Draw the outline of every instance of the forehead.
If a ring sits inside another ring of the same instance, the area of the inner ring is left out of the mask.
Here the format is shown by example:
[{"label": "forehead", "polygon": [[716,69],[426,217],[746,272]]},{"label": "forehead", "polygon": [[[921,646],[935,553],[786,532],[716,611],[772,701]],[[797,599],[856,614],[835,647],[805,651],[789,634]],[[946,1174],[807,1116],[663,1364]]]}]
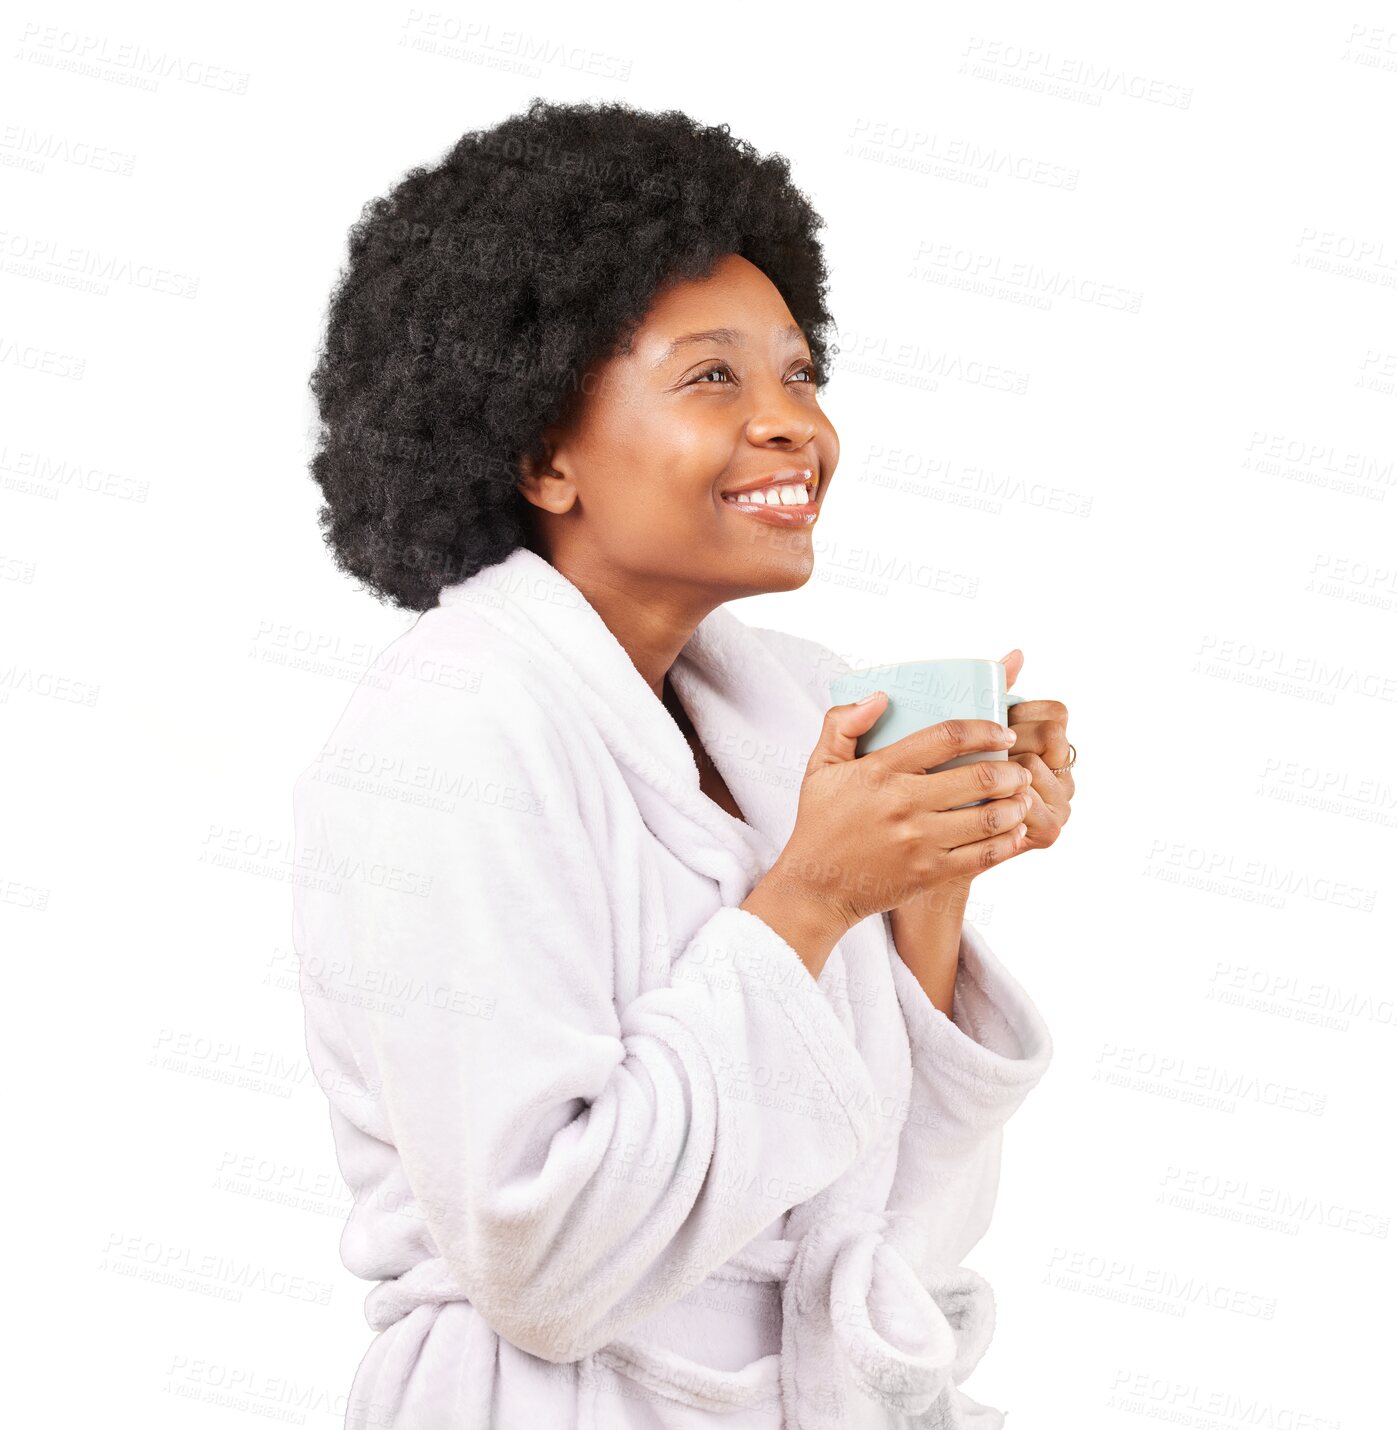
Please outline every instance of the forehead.
[{"label": "forehead", "polygon": [[703,278],[678,280],[665,287],[657,296],[636,333],[634,346],[637,356],[652,361],[662,357],[675,339],[693,332],[711,333],[710,343],[777,342],[794,346],[804,343],[800,331],[778,289],[758,267],[739,255],[727,255]]}]

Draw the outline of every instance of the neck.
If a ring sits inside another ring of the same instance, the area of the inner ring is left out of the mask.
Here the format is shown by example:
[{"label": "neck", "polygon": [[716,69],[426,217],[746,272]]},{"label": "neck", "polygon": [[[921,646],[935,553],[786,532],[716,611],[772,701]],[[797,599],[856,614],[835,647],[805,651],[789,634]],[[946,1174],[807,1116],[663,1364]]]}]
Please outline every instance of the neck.
[{"label": "neck", "polygon": [[589,565],[574,565],[547,558],[580,591],[618,641],[657,698],[666,703],[666,684],[669,670],[701,621],[723,601],[667,582],[650,584],[627,575],[618,581],[614,572],[598,570]]}]

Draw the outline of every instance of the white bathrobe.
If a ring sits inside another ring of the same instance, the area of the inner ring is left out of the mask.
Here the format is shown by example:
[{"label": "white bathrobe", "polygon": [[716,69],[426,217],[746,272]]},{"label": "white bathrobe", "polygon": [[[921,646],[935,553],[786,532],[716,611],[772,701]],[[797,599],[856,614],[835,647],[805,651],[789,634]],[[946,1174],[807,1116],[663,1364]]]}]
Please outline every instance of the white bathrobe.
[{"label": "white bathrobe", "polygon": [[370,1342],[351,1388],[348,1430],[695,1430],[861,1430],[865,1427],[1002,1427],[1004,1416],[958,1389],[987,1348],[995,1317],[991,1287],[961,1261],[986,1230],[997,1191],[1003,1125],[1047,1069],[1053,1046],[1036,1008],[972,926],[965,924],[952,1020],[936,1009],[895,951],[885,914],[862,920],[836,945],[817,982],[784,939],[740,904],[792,834],[801,779],[841,664],[818,642],[747,625],[720,606],[700,624],[669,672],[676,693],[747,820],[732,817],[700,790],[696,762],[680,729],[583,594],[542,557],[525,548],[451,588],[370,667],[321,754],[296,782],[294,923],[311,1064],[327,1095],[338,1163],[355,1202],[340,1244],[345,1266],[366,1280]]}]

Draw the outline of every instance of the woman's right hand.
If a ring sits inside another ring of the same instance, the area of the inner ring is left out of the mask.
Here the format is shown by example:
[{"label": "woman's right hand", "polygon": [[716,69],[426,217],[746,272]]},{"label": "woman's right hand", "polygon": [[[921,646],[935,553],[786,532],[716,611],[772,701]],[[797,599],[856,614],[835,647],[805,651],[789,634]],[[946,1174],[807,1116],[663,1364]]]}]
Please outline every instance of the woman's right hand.
[{"label": "woman's right hand", "polygon": [[[1021,825],[1030,808],[1031,772],[1010,759],[975,761],[931,775],[924,771],[962,754],[1006,750],[1012,738],[998,722],[977,719],[949,720],[923,728],[880,750],[856,758],[856,741],[883,713],[888,697],[882,692],[866,703],[830,707],[800,789],[797,818],[791,837],[762,884],[783,900],[810,901],[840,934],[864,918],[901,906],[936,886],[975,875],[1021,850]],[[979,799],[987,802],[957,809]]]}]

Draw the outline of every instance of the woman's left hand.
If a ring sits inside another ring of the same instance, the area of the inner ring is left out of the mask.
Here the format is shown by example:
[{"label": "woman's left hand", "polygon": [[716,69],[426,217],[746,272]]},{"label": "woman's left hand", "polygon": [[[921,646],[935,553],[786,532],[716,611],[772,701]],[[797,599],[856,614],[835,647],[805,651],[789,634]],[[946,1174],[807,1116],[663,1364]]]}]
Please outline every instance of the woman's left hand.
[{"label": "woman's left hand", "polygon": [[[1067,739],[1067,708],[1057,701],[1024,700],[1008,708],[1010,727],[1017,737],[1007,756],[1029,770],[1033,780],[1026,790],[1029,805],[1024,842],[1011,857],[1053,845],[1069,817],[1074,785],[1072,773],[1065,769],[1070,755]],[[956,980],[972,874],[926,890],[916,898],[888,912],[895,949],[936,1007],[949,1018],[954,1015]],[[1006,669],[1006,688],[1012,686],[1024,664],[1023,652],[1015,649],[1002,659]]]},{"label": "woman's left hand", "polygon": [[[1008,708],[1009,727],[1018,735],[1007,756],[1031,771],[1032,783],[1028,790],[1030,809],[1024,821],[1028,829],[1022,852],[1052,846],[1070,816],[1070,803],[1075,787],[1072,771],[1064,769],[1070,757],[1067,733],[1068,711],[1063,703],[1048,700],[1025,700]],[[1006,668],[1006,687],[1012,687],[1024,664],[1024,654],[1016,648],[1001,660]],[[1055,768],[1064,770],[1061,774],[1052,773]]]}]

